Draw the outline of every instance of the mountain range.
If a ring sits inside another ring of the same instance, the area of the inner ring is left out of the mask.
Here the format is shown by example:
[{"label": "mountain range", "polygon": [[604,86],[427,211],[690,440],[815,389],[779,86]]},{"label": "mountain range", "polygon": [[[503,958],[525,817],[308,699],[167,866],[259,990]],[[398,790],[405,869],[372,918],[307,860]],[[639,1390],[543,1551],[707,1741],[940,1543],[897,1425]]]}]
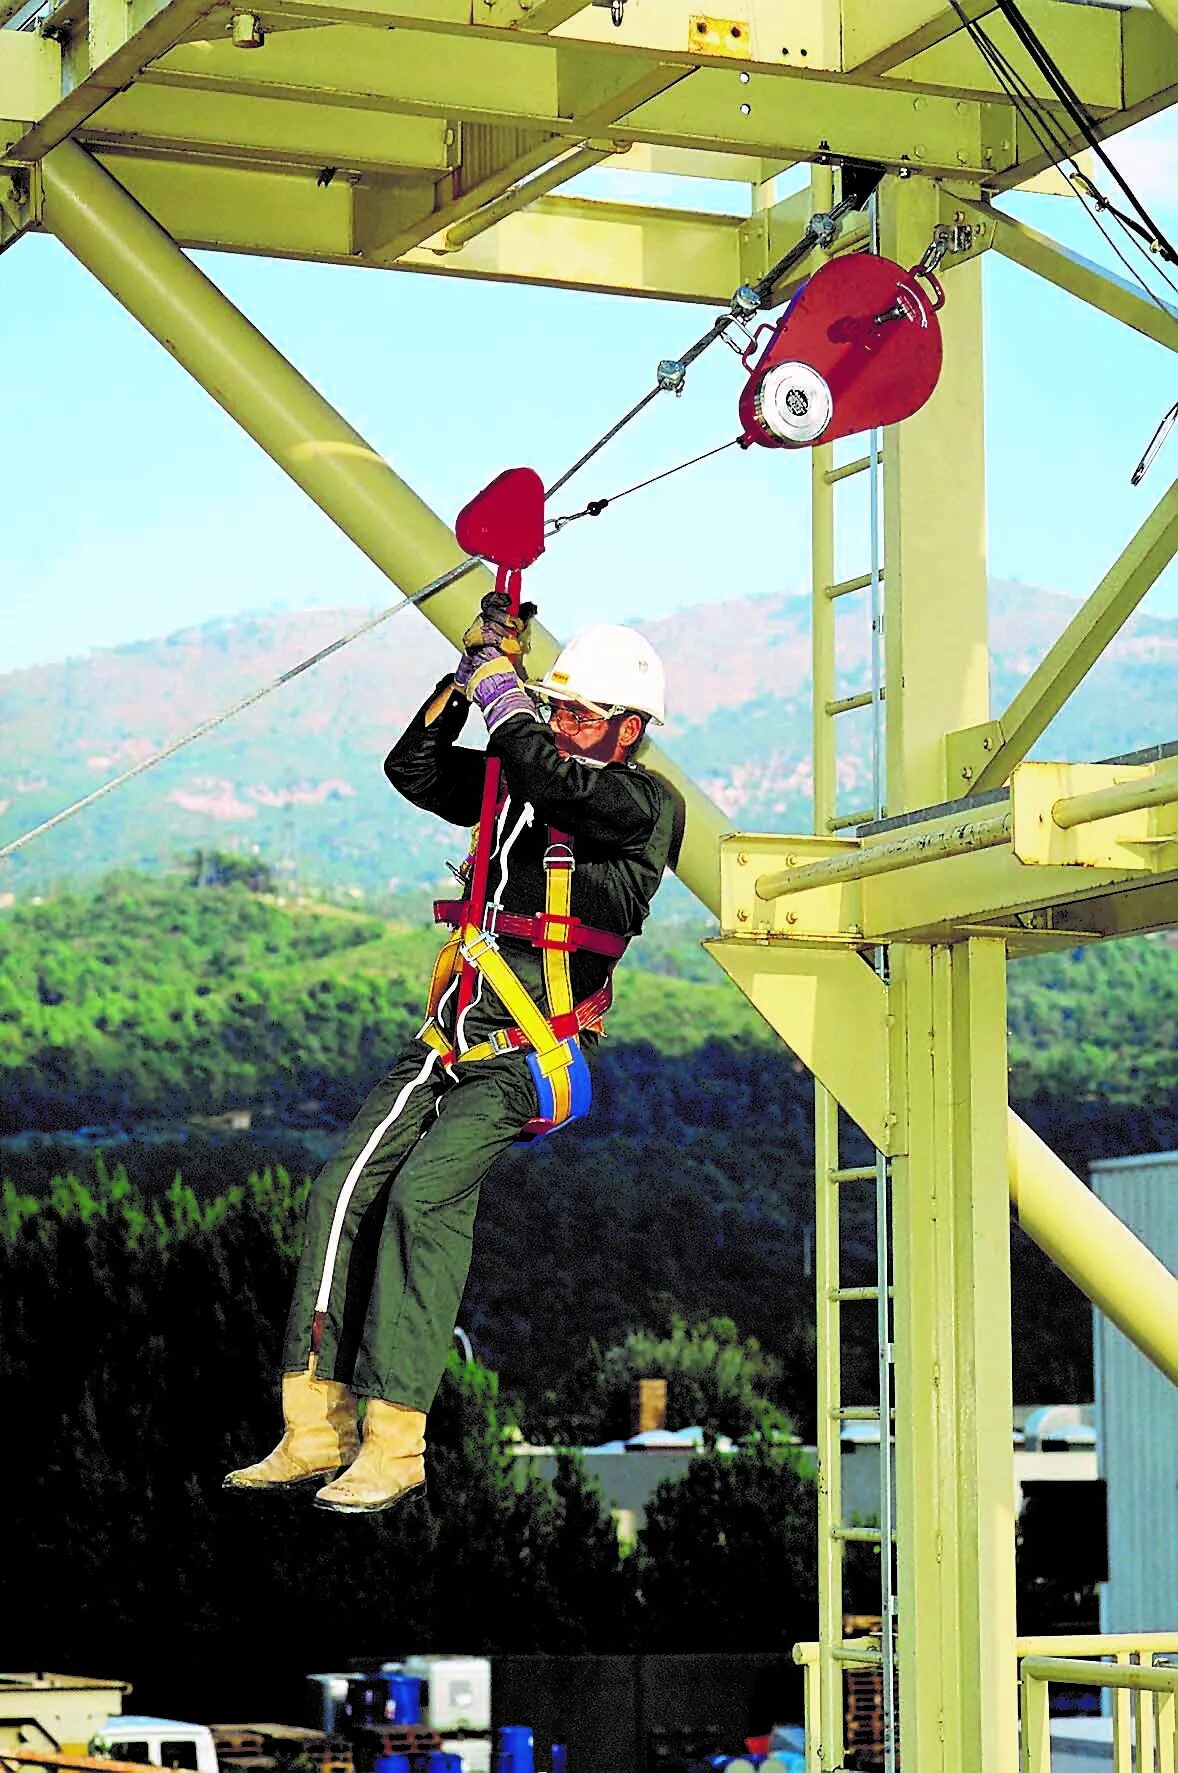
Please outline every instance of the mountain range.
[{"label": "mountain range", "polygon": [[[463,839],[400,802],[384,781],[380,764],[394,737],[454,655],[427,622],[405,613],[0,864],[0,895],[27,896],[62,878],[85,879],[115,866],[166,867],[200,847],[257,851],[303,883],[350,887],[364,895],[430,886],[463,850]],[[341,608],[250,616],[193,627],[153,640],[0,675],[0,843],[21,834],[362,621],[365,612]],[[666,661],[673,714],[661,739],[735,823],[778,830],[810,828],[809,610],[806,599],[758,595],[691,608],[641,626]],[[1118,637],[1039,746],[1038,755],[1094,759],[1173,738],[1178,621],[1138,616]],[[991,586],[992,706],[1000,711],[1079,606],[1062,594],[999,580]],[[870,773],[870,712],[848,715],[841,727],[840,789],[849,808],[861,804]],[[853,609],[839,615],[838,693],[849,694],[870,684],[870,624]],[[479,743],[473,718],[465,742]]]}]

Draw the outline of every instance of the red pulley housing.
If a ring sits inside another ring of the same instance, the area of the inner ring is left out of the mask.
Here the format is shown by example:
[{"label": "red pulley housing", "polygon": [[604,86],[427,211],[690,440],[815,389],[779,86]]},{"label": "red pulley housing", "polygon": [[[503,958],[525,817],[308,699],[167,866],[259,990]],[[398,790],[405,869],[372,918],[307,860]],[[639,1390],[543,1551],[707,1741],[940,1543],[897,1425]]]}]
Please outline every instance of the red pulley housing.
[{"label": "red pulley housing", "polygon": [[746,365],[764,331],[772,334],[751,373],[738,403],[744,442],[774,447],[807,447],[908,418],[929,399],[940,375],[943,347],[936,312],[945,300],[939,284],[929,271],[909,271],[878,255],[860,252],[829,261],[807,280],[775,326],[759,328],[745,356]]},{"label": "red pulley housing", "polygon": [[544,550],[544,487],[539,475],[533,469],[521,467],[503,471],[468,503],[459,514],[455,524],[456,538],[466,553],[485,557],[500,566],[517,570],[532,565]]}]

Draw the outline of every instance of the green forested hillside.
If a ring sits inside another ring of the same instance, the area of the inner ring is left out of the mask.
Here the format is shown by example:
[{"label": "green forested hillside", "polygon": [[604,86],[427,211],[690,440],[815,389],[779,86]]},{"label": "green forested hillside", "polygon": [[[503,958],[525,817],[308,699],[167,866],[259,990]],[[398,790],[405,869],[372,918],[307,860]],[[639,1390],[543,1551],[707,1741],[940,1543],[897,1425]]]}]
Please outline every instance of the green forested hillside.
[{"label": "green forested hillside", "polygon": [[[3,1078],[3,1129],[213,1112],[233,1105],[283,1107],[308,1096],[341,1113],[418,1023],[436,933],[326,906],[285,906],[240,887],[200,888],[122,874],[85,893],[65,892],[0,916],[0,1074]],[[1145,938],[1021,960],[1010,973],[1010,1050],[1013,1094],[1022,1100],[1039,1094],[1157,1107],[1178,1093],[1178,948],[1163,938]],[[621,968],[610,1036],[619,1045],[645,1044],[676,1059],[715,1043],[776,1047],[766,1027],[698,946],[707,928],[656,919]]]},{"label": "green forested hillside", "polygon": [[[619,974],[619,1002],[596,1070],[594,1115],[551,1141],[506,1155],[485,1187],[464,1319],[479,1348],[547,1433],[569,1412],[567,1381],[593,1339],[605,1343],[680,1309],[695,1318],[722,1313],[761,1341],[783,1364],[782,1404],[804,1425],[811,1407],[811,1281],[806,1272],[806,1233],[812,1218],[811,1080],[697,946],[702,930],[656,919]],[[0,1132],[111,1126],[153,1134],[118,1146],[135,1186],[158,1195],[178,1170],[206,1208],[265,1164],[284,1161],[299,1180],[319,1163],[288,1129],[318,1125],[319,1157],[418,1020],[436,934],[326,907],[288,907],[238,887],[195,887],[124,876],[0,916]],[[1091,1158],[1178,1144],[1178,949],[1153,939],[1020,962],[1011,969],[1012,1090],[1023,1114],[1082,1173]],[[1018,1396],[1080,1395],[1089,1387],[1087,1305],[1018,1233],[1014,1236]],[[93,1175],[94,1157],[75,1143],[30,1152],[18,1140],[0,1155],[0,1168],[35,1197],[53,1171]],[[848,1283],[868,1279],[874,1237],[869,1200],[854,1198],[845,1205]],[[184,1123],[230,1106],[252,1109],[251,1134],[213,1142]],[[872,1350],[847,1350],[849,1383],[870,1385]]]}]

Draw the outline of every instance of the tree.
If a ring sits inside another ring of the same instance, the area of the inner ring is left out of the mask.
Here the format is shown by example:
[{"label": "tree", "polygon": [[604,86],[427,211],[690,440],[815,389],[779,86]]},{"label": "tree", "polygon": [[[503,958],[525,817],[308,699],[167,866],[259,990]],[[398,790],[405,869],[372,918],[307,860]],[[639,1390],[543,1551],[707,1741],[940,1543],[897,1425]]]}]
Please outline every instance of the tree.
[{"label": "tree", "polygon": [[601,1353],[596,1347],[559,1395],[555,1414],[559,1420],[563,1403],[566,1425],[564,1439],[579,1429],[583,1445],[629,1433],[631,1393],[637,1379],[664,1378],[668,1381],[668,1425],[673,1428],[699,1426],[712,1438],[722,1435],[741,1441],[750,1437],[785,1438],[791,1431],[791,1422],[778,1403],[782,1368],[754,1337],[742,1337],[733,1320],[718,1316],[693,1324],[672,1309],[663,1331],[632,1330],[621,1343]]},{"label": "tree", "polygon": [[648,1507],[636,1554],[640,1638],[643,1650],[683,1651],[703,1649],[733,1651],[787,1648],[816,1630],[816,1488],[794,1450],[756,1440],[746,1448],[725,1452],[711,1450],[694,1459],[683,1476],[660,1485]]}]

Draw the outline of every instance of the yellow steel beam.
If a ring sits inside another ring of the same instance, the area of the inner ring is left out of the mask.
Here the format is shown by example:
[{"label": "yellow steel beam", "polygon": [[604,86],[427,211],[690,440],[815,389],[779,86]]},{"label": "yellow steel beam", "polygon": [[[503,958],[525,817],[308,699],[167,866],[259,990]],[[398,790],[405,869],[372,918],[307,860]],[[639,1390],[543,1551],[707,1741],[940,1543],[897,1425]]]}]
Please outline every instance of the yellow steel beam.
[{"label": "yellow steel beam", "polygon": [[1030,1127],[1013,1114],[1009,1115],[1010,1193],[1019,1223],[1027,1233],[1138,1348],[1178,1385],[1178,1279],[1055,1155]]},{"label": "yellow steel beam", "polygon": [[1173,31],[1178,32],[1178,0],[1149,0],[1154,9]]},{"label": "yellow steel beam", "polygon": [[1018,264],[1084,302],[1172,350],[1178,350],[1178,309],[1159,298],[1150,300],[1137,285],[1115,275],[988,204],[947,196],[946,205],[986,228],[992,246],[1002,256]]},{"label": "yellow steel beam", "polygon": [[[1105,765],[1022,763],[1012,776],[1013,825],[1012,848],[1019,861],[1052,867],[1137,869],[1160,876],[1178,875],[1178,760],[1132,765]],[[1174,908],[1178,914],[1178,886]]]},{"label": "yellow steel beam", "polygon": [[434,229],[433,184],[367,180],[357,187],[341,177],[320,188],[312,178],[266,169],[102,152],[97,157],[178,242],[187,247],[572,288],[691,302],[726,301],[746,276],[742,223],[735,218],[559,197],[546,198],[458,252],[441,257],[421,246],[395,257],[398,230]]},{"label": "yellow steel beam", "polygon": [[181,89],[164,91],[139,82],[107,101],[85,132],[89,145],[131,144],[136,152],[182,154],[188,159],[231,158],[238,162],[400,173],[420,171],[442,176],[459,163],[457,133],[445,118],[401,115],[304,102],[270,102],[233,93],[195,93]]},{"label": "yellow steel beam", "polygon": [[[412,592],[463,558],[451,531],[252,325],[101,166],[74,143],[62,143],[44,163],[45,220],[51,230],[394,583]],[[719,903],[719,844],[727,829],[725,817],[652,743],[646,752],[653,768],[690,801],[678,863],[680,878],[706,903]],[[469,621],[472,604],[492,582],[480,567],[463,583],[428,600],[423,613],[456,645]],[[549,633],[538,631],[534,660],[540,671],[556,656],[557,643]]]},{"label": "yellow steel beam", "polygon": [[1127,546],[996,723],[979,723],[972,733],[967,729],[951,733],[952,758],[959,777],[970,771],[965,783],[968,793],[979,793],[1003,784],[1016,764],[1020,763],[1140,603],[1178,549],[1178,480],[1172,483]]},{"label": "yellow steel beam", "polygon": [[892,70],[963,30],[962,14],[973,21],[996,11],[998,0],[961,0],[960,8],[944,4],[942,0],[892,0],[884,7],[875,0],[842,0],[842,68],[868,74]]},{"label": "yellow steel beam", "polygon": [[[319,103],[444,116],[576,136],[652,69],[651,55],[569,40],[535,39],[513,33],[451,35],[441,55],[432,36],[420,31],[397,32],[391,40],[342,27],[331,31],[289,32],[269,40],[263,52],[244,56],[225,45],[185,45],[160,60],[147,75],[151,82],[201,91],[227,90],[264,98],[312,97]],[[1006,164],[1014,149],[1010,107],[957,100],[932,92],[915,99],[882,79],[864,87],[828,76],[812,77],[787,69],[754,72],[743,86],[736,65],[695,67],[690,78],[635,107],[610,134],[634,142],[784,161],[812,158],[836,142],[839,153],[938,170],[989,172]],[[652,67],[692,66],[690,57],[659,53]]]},{"label": "yellow steel beam", "polygon": [[18,124],[30,125],[49,111],[60,96],[62,77],[62,51],[57,42],[34,33],[8,30],[0,32],[0,118],[14,121],[1,126],[5,146],[25,133]]},{"label": "yellow steel beam", "polygon": [[495,230],[440,258],[427,248],[418,248],[400,257],[397,268],[617,293],[653,295],[690,302],[727,300],[741,281],[741,224],[728,219],[554,196],[504,220]]},{"label": "yellow steel beam", "polygon": [[[407,226],[399,225],[391,238],[376,244],[381,257],[397,258],[429,240],[438,251],[434,237],[481,212],[480,226],[465,238],[473,238],[490,221],[535,202],[549,190],[619,150],[612,145],[598,154],[567,138],[546,134],[517,154],[502,159],[496,169],[475,180],[463,176],[469,158],[465,141],[457,189],[435,206],[432,214]],[[657,67],[578,120],[586,134],[601,132],[635,105],[685,76],[684,70]],[[466,242],[448,234],[441,248],[450,253]],[[523,190],[522,182],[541,172],[544,177]],[[490,207],[503,200],[508,208],[492,216]],[[561,160],[571,149],[584,158]],[[634,152],[632,144],[622,144],[628,155]],[[518,202],[512,193],[520,186]]]},{"label": "yellow steel beam", "polygon": [[[134,81],[150,63],[171,49],[209,9],[209,0],[133,0],[115,5],[113,0],[91,0],[90,27],[86,36],[75,36],[63,61],[63,77],[53,105],[38,116],[15,150],[22,159],[38,159],[87,121],[112,96]],[[20,33],[0,32],[0,40]]]},{"label": "yellow steel beam", "polygon": [[893,1140],[888,1114],[890,1072],[887,1025],[887,988],[858,953],[834,948],[814,951],[724,938],[705,941],[704,946],[772,1028],[841,1104],[879,1150],[888,1151]]}]

